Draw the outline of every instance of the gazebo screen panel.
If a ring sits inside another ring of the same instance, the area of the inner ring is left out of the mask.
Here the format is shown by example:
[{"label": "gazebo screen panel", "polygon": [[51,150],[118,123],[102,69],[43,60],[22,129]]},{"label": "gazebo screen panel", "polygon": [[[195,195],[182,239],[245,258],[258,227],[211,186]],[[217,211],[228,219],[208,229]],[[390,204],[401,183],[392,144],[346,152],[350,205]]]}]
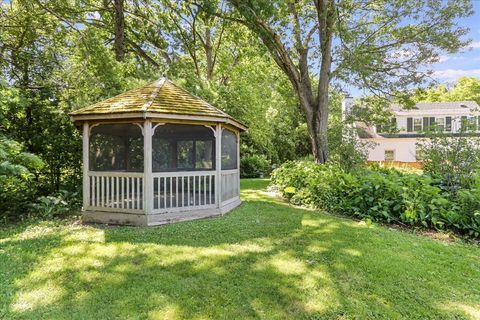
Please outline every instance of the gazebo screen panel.
[{"label": "gazebo screen panel", "polygon": [[168,124],[157,127],[152,139],[152,156],[153,172],[193,171],[206,170],[215,170],[215,139],[212,130],[204,126],[192,125]]},{"label": "gazebo screen panel", "polygon": [[237,137],[235,133],[227,129],[222,130],[221,149],[221,157],[222,161],[221,166],[222,170],[226,170],[237,169],[238,166],[237,161]]},{"label": "gazebo screen panel", "polygon": [[118,124],[102,124],[92,128],[90,137],[89,156],[89,169],[92,171],[111,171],[134,172],[142,172],[144,169],[144,158],[143,137],[141,128],[135,124],[127,124],[122,123]]}]

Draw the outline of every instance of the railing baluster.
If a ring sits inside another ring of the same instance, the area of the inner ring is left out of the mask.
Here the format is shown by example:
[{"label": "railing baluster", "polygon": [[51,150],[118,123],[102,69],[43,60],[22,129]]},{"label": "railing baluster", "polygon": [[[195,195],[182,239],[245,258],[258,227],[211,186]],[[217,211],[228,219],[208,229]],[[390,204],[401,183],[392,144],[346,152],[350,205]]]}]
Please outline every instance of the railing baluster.
[{"label": "railing baluster", "polygon": [[141,201],[140,183],[141,178],[139,177],[137,177],[136,180],[137,185],[136,194],[136,209],[141,209],[140,205]]},{"label": "railing baluster", "polygon": [[212,175],[209,175],[209,203],[211,206],[212,202]]},{"label": "railing baluster", "polygon": [[196,204],[196,177],[197,176],[193,175],[193,205],[195,208]]},{"label": "railing baluster", "polygon": [[131,195],[131,209],[136,209],[136,177],[132,177]]},{"label": "railing baluster", "polygon": [[160,211],[161,208],[161,181],[162,177],[158,177],[157,180],[157,206]]},{"label": "railing baluster", "polygon": [[206,199],[207,191],[207,187],[206,180],[207,176],[205,174],[203,177],[203,189],[204,201],[204,205],[207,205]]},{"label": "railing baluster", "polygon": [[99,187],[100,181],[100,177],[96,176],[95,177],[95,189],[96,193],[95,202],[95,207],[99,207],[100,191],[100,185]]},{"label": "railing baluster", "polygon": [[110,177],[106,177],[107,182],[106,185],[106,205],[104,206],[109,207],[110,207]]},{"label": "railing baluster", "polygon": [[92,188],[91,193],[91,206],[93,207],[95,206],[95,202],[96,196],[95,198],[96,192],[96,181],[95,176],[91,176],[91,184]]},{"label": "railing baluster", "polygon": [[131,206],[130,199],[130,177],[126,177],[126,195],[125,199],[126,203],[126,209],[130,209],[130,204]]},{"label": "railing baluster", "polygon": [[175,176],[175,200],[176,204],[175,207],[178,208],[178,176]]},{"label": "railing baluster", "polygon": [[167,209],[167,204],[166,200],[167,196],[166,194],[167,186],[166,188],[167,181],[167,177],[164,177],[163,190],[164,197],[163,195],[164,210],[165,209]]},{"label": "railing baluster", "polygon": [[185,201],[184,185],[184,176],[181,176],[182,193],[182,203],[181,201],[182,205],[180,206],[184,207]]},{"label": "railing baluster", "polygon": [[191,196],[190,195],[190,176],[187,176],[187,192],[188,196],[187,203],[187,207],[190,207]]},{"label": "railing baluster", "polygon": [[125,195],[124,197],[125,191],[124,193],[125,185],[125,177],[120,177],[121,187],[120,191],[121,189],[120,195],[121,197],[119,201],[120,203],[120,208],[123,209],[124,209],[124,201]]},{"label": "railing baluster", "polygon": [[119,201],[118,197],[119,199],[119,177],[117,177],[119,176],[115,177],[115,206],[113,207],[118,208]]},{"label": "railing baluster", "polygon": [[103,207],[104,205],[104,201],[105,191],[104,189],[105,185],[105,181],[104,183],[105,178],[103,175],[100,180],[101,180],[101,189],[100,206]]},{"label": "railing baluster", "polygon": [[172,206],[172,198],[173,194],[172,193],[173,177],[170,177],[170,209]]}]

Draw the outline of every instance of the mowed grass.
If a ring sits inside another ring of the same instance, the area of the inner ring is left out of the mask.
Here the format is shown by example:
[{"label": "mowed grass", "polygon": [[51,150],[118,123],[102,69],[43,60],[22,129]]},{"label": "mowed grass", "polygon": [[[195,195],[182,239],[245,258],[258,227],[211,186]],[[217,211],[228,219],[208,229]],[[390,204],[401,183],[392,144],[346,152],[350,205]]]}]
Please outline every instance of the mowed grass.
[{"label": "mowed grass", "polygon": [[0,318],[13,319],[246,319],[254,318],[273,319],[370,319],[374,318],[447,319],[480,318],[480,247],[459,243],[447,243],[379,226],[367,226],[359,222],[328,215],[320,212],[292,207],[266,193],[267,180],[244,180],[242,184],[243,206],[222,217],[151,228],[89,226],[74,223],[41,223],[17,226],[0,231]]}]

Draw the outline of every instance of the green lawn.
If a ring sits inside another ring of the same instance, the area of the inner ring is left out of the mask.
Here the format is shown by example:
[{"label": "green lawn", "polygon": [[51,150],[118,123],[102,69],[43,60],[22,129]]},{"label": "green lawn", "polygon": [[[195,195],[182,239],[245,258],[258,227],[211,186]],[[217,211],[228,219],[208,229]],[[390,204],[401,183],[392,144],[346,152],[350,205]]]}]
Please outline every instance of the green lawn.
[{"label": "green lawn", "polygon": [[239,319],[254,318],[277,319],[371,318],[440,319],[480,318],[480,247],[458,243],[447,243],[379,226],[369,227],[361,223],[287,205],[265,193],[268,180],[244,180],[242,184],[243,205],[224,217],[151,228],[85,226],[77,223],[41,223],[17,226],[0,231],[0,318],[55,319],[110,319],[114,318],[171,319],[181,318],[194,319]]}]

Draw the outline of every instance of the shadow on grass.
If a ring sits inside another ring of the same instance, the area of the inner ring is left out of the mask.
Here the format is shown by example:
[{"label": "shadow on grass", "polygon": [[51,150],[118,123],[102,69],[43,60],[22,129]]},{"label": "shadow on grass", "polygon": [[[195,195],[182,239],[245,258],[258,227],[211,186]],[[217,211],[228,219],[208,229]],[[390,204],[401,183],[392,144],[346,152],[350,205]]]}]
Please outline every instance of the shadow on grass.
[{"label": "shadow on grass", "polygon": [[[24,242],[11,238],[1,253],[10,259],[9,266],[13,268],[18,263],[22,270],[3,271],[7,286],[2,291],[1,315],[7,318],[184,318],[193,319],[216,318],[368,318],[461,318],[478,311],[480,307],[480,271],[477,248],[449,245],[383,228],[368,228],[357,223],[290,206],[272,198],[263,191],[266,181],[242,181],[243,205],[224,217],[176,224],[155,228],[99,228],[79,226],[59,231],[54,238],[50,232]],[[30,266],[23,264],[23,251],[35,246]]]}]

